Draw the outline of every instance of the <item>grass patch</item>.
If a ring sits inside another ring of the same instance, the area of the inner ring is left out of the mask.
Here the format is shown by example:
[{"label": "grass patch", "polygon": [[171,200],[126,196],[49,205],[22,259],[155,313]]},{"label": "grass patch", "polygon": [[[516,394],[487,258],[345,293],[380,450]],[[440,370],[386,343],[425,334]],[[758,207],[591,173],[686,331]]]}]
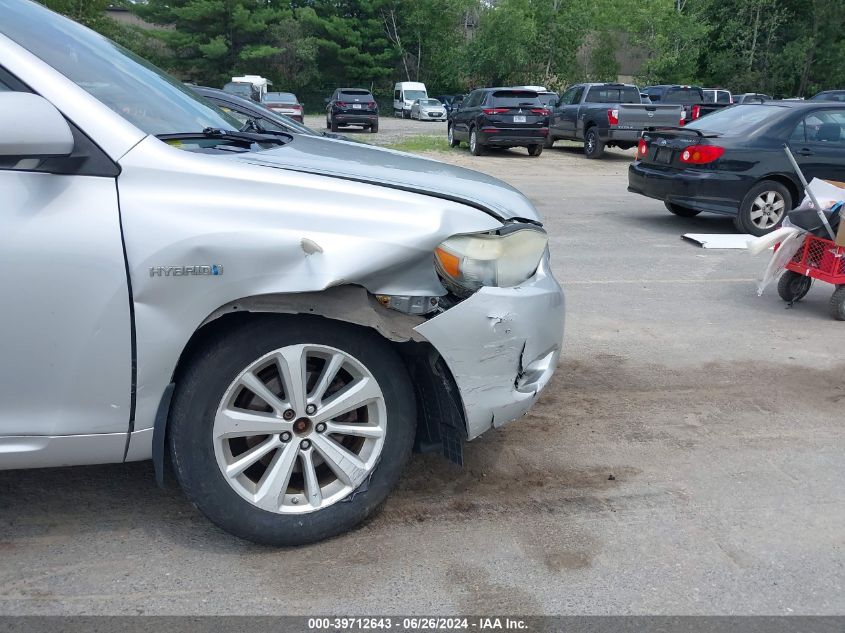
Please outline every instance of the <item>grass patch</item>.
[{"label": "grass patch", "polygon": [[446,136],[429,136],[420,135],[408,137],[383,146],[395,150],[410,152],[416,152],[439,151],[445,152],[450,150]]}]

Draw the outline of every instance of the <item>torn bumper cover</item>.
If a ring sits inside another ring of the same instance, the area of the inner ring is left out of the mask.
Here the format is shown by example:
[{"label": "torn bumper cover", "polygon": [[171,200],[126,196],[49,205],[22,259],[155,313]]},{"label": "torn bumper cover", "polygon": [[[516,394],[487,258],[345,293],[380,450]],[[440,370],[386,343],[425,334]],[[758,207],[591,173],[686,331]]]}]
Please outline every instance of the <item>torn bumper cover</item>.
[{"label": "torn bumper cover", "polygon": [[520,286],[509,288],[485,287],[456,306],[416,327],[416,331],[428,340],[442,356],[453,376],[459,390],[467,426],[467,439],[473,439],[493,426],[498,427],[524,414],[533,404],[554,373],[560,355],[564,323],[564,294],[548,268],[548,258],[544,257],[535,275]]}]

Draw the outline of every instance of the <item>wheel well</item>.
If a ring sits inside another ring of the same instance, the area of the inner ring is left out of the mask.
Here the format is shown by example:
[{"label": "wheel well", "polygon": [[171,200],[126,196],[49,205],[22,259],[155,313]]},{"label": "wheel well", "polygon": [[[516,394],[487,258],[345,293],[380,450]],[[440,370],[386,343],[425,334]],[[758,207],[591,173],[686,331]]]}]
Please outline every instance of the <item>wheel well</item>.
[{"label": "wheel well", "polygon": [[780,183],[786,187],[792,198],[793,205],[797,205],[800,200],[801,192],[797,184],[787,176],[777,174],[767,176],[757,181],[754,186],[768,180]]},{"label": "wheel well", "polygon": [[325,319],[375,331],[398,353],[408,371],[416,397],[418,415],[415,448],[419,453],[440,450],[451,461],[462,464],[462,440],[466,438],[466,422],[460,397],[455,381],[444,361],[430,343],[424,341],[402,340],[388,336],[382,328],[372,324],[356,323],[319,314],[259,311],[226,312],[220,316],[204,323],[195,331],[180,354],[169,385],[160,404],[154,427],[153,458],[157,481],[163,486],[164,474],[168,469],[166,446],[170,404],[170,397],[192,359],[210,342],[256,319],[293,318]]}]

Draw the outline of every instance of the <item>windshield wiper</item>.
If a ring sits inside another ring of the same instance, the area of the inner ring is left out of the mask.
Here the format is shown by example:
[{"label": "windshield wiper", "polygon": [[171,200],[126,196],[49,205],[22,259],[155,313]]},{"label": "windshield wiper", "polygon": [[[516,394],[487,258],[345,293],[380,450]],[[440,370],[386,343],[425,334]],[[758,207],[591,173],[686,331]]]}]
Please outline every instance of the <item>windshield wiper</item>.
[{"label": "windshield wiper", "polygon": [[210,139],[244,144],[249,145],[255,143],[262,144],[274,144],[283,145],[288,143],[294,139],[291,135],[284,134],[283,136],[271,134],[264,132],[251,132],[245,131],[223,130],[209,127],[199,132],[190,132],[182,133],[160,134],[156,137],[162,140],[177,140]]}]

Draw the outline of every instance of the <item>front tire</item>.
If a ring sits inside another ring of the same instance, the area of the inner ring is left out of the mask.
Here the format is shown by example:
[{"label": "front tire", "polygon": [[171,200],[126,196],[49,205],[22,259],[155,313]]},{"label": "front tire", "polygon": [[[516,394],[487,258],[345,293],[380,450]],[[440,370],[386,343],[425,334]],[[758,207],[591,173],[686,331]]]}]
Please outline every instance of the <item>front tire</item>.
[{"label": "front tire", "polygon": [[169,446],[175,473],[187,497],[213,522],[231,534],[265,545],[286,546],[315,542],[345,532],[361,522],[379,506],[396,483],[411,453],[416,419],[413,391],[403,362],[385,340],[369,329],[314,317],[265,317],[257,318],[218,338],[193,355],[178,381],[169,423]]},{"label": "front tire", "polygon": [[675,215],[682,217],[690,218],[699,215],[701,211],[693,209],[672,203],[664,202],[664,205],[667,210]]},{"label": "front tire", "polygon": [[480,156],[484,154],[484,149],[481,143],[478,141],[477,136],[476,129],[472,128],[470,131],[469,146],[471,154],[475,156]]},{"label": "front tire", "polygon": [[601,157],[604,152],[604,144],[601,140],[598,133],[598,129],[594,126],[587,129],[585,133],[584,142],[584,153],[587,159],[596,159]]},{"label": "front tire", "polygon": [[376,123],[370,126],[370,133],[378,133],[379,129],[379,125],[380,124]]},{"label": "front tire", "polygon": [[770,180],[764,180],[750,189],[741,203],[738,214],[734,219],[734,223],[738,231],[756,236],[766,235],[779,227],[785,217],[787,212],[792,209],[792,196],[787,187],[778,182]]},{"label": "front tire", "polygon": [[812,283],[812,278],[787,270],[781,277],[778,283],[777,291],[781,299],[789,303],[793,303],[801,300],[810,290]]}]

